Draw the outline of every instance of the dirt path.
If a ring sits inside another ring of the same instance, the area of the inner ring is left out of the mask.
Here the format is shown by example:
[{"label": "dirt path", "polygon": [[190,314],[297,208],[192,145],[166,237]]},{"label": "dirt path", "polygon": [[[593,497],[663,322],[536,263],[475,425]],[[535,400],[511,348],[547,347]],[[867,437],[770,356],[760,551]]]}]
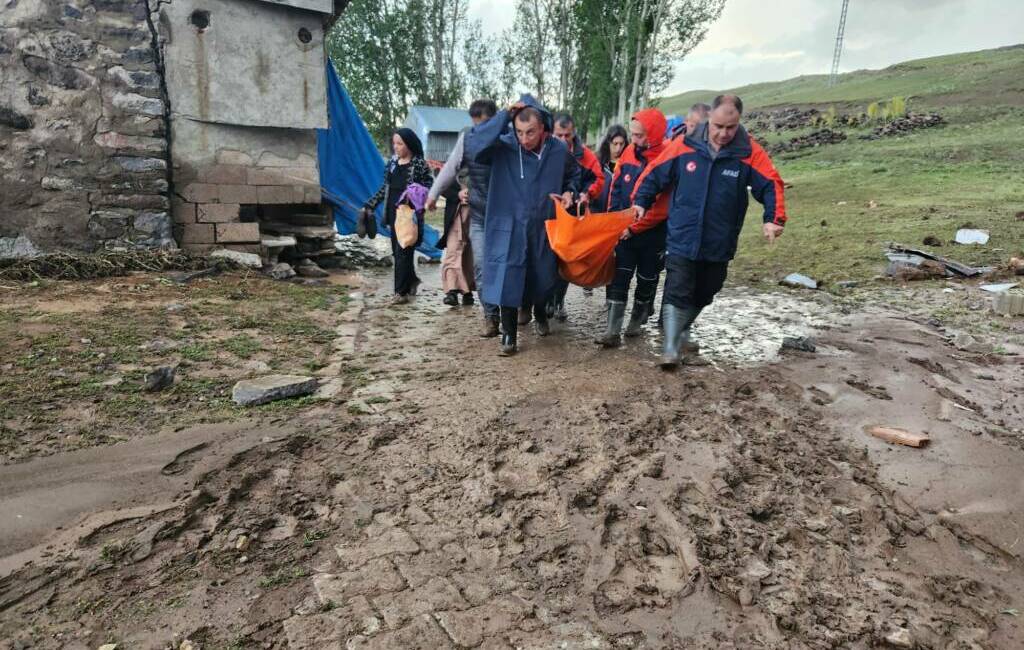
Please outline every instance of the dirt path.
[{"label": "dirt path", "polygon": [[[435,291],[400,309],[387,308],[383,278],[356,297],[359,328],[339,327],[337,378],[346,386],[333,400],[289,418],[287,439],[263,435],[196,472],[174,496],[174,507],[100,526],[74,548],[44,558],[0,581],[0,637],[11,647],[94,648],[109,640],[130,648],[177,648],[185,638],[204,648],[869,648],[1020,648],[1024,641],[1016,614],[1024,588],[1019,532],[1024,528],[1022,413],[1008,389],[1021,381],[1020,357],[989,358],[957,352],[932,330],[884,313],[841,318],[821,304],[730,289],[697,332],[712,363],[668,376],[653,368],[653,338],[607,353],[589,344],[600,317],[600,299],[571,290],[571,320],[546,340],[527,333],[519,357],[499,359],[495,341],[476,339],[477,312],[443,308]],[[924,450],[888,446],[865,435],[862,425],[882,423],[930,432],[935,442]],[[775,365],[735,365],[772,359],[783,334],[805,333],[825,325],[818,354],[789,355]],[[4,467],[0,482],[18,480]]]}]

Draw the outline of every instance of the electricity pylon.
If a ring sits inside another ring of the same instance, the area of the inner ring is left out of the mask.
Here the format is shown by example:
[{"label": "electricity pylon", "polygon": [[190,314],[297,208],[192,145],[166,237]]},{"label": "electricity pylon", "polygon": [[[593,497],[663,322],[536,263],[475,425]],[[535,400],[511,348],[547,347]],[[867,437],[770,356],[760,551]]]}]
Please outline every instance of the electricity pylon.
[{"label": "electricity pylon", "polygon": [[839,25],[836,40],[831,71],[828,83],[829,88],[835,86],[838,81],[838,69],[842,50],[849,0],[843,0]]}]

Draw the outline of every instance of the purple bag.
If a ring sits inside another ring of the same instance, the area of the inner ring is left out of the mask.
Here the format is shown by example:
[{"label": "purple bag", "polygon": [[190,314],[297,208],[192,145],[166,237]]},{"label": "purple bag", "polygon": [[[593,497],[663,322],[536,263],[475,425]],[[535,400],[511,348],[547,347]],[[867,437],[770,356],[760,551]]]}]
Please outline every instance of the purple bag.
[{"label": "purple bag", "polygon": [[425,186],[417,183],[411,183],[402,194],[399,198],[398,205],[407,200],[416,212],[422,212],[425,208],[429,191]]}]

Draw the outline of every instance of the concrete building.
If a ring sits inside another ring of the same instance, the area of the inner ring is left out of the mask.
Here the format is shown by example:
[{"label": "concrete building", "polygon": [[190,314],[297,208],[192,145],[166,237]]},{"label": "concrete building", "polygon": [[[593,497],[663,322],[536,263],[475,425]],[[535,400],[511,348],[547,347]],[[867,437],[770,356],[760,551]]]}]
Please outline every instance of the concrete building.
[{"label": "concrete building", "polygon": [[447,159],[461,131],[472,126],[472,121],[468,113],[465,109],[425,106],[414,106],[410,109],[403,126],[411,129],[419,136],[424,147],[426,159],[443,162]]},{"label": "concrete building", "polygon": [[0,9],[0,255],[55,250],[97,251],[107,248],[162,247],[258,249],[261,220],[278,221],[287,213],[320,211],[315,127],[326,127],[324,32],[348,1],[344,0],[9,0]]}]

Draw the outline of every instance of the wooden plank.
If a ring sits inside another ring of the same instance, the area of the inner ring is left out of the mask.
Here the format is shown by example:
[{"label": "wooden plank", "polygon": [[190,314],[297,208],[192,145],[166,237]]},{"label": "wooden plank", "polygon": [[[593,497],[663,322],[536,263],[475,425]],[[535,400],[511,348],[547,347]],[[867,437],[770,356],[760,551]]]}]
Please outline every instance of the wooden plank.
[{"label": "wooden plank", "polygon": [[901,428],[881,426],[867,427],[867,432],[871,435],[892,444],[898,444],[918,448],[926,446],[930,441],[929,437],[923,434],[913,433]]}]

